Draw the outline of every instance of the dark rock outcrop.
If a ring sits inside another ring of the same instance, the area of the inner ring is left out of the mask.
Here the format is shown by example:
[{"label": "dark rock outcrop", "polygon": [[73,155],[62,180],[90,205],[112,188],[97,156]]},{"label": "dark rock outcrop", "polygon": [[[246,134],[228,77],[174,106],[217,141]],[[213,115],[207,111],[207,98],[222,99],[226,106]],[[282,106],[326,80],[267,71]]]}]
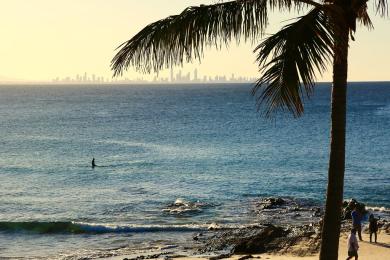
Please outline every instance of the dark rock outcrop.
[{"label": "dark rock outcrop", "polygon": [[[294,227],[284,228],[271,225],[262,225],[264,226],[249,227],[215,232],[213,236],[209,237],[202,241],[203,245],[199,248],[200,253],[213,252],[224,252],[223,255],[236,253],[239,254],[254,254],[276,252],[285,252],[294,253],[299,255],[303,255],[315,253],[318,251],[319,243],[319,237],[318,226],[311,225],[307,225],[299,227]],[[299,246],[300,252],[296,252],[294,246],[301,245],[302,243],[306,245],[306,247]]]},{"label": "dark rock outcrop", "polygon": [[259,232],[256,232],[239,240],[234,246],[234,253],[262,253],[276,250],[280,248],[279,242],[280,238],[287,236],[289,232],[280,227],[276,227],[272,225],[266,227]]}]

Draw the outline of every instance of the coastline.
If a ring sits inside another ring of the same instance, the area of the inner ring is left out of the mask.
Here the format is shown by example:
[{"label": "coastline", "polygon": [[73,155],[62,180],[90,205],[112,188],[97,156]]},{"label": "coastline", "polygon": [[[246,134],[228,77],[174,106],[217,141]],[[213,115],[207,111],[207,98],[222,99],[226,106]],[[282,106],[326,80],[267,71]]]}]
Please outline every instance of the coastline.
[{"label": "coastline", "polygon": [[[362,234],[363,238],[363,241],[359,242],[359,259],[368,259],[373,260],[386,259],[386,257],[390,256],[390,234],[382,230],[378,235],[378,243],[369,243],[369,234],[365,233]],[[313,260],[318,259],[319,254],[318,253],[306,256],[299,256],[289,253],[267,253],[263,254],[235,254],[229,257],[213,258],[202,256],[197,256],[175,257],[172,259],[181,260],[198,260],[221,259],[239,260],[250,259],[259,259],[282,260],[293,260],[300,259]],[[339,250],[339,259],[345,259],[347,256],[347,238],[348,234],[347,232],[343,232],[340,237]],[[142,257],[134,258],[133,256],[126,255],[122,256],[119,256],[104,258],[106,260],[144,259]],[[169,257],[160,256],[154,259],[169,259]]]},{"label": "coastline", "polygon": [[[363,241],[359,243],[359,250],[358,254],[360,259],[365,259],[374,260],[385,259],[390,256],[390,235],[383,232],[378,235],[379,242],[377,244],[368,242],[369,240],[369,235],[364,233],[363,235]],[[261,254],[257,255],[254,255],[254,257],[262,257],[259,259],[282,260],[293,260],[297,259],[316,260],[318,259],[319,254],[308,256],[298,256],[286,254],[287,255],[269,254]],[[347,256],[347,238],[348,234],[347,232],[343,232],[340,237],[339,248],[339,259],[345,259]],[[242,256],[236,255],[230,258],[233,260],[239,260]]]},{"label": "coastline", "polygon": [[[140,226],[107,224],[91,224],[79,222],[0,222],[0,229],[7,240],[7,234],[19,234],[21,231],[31,235],[27,237],[37,236],[43,241],[55,235],[67,239],[76,238],[80,247],[73,252],[59,251],[50,255],[49,260],[60,256],[60,259],[105,259],[109,260],[184,259],[206,259],[215,260],[224,259],[241,260],[253,258],[282,260],[305,259],[317,259],[320,246],[321,223],[323,208],[306,200],[283,197],[254,198],[248,205],[247,216],[252,216],[254,221],[246,224],[234,225],[219,224],[215,222],[200,226],[195,224],[189,225],[166,226],[162,225],[152,226]],[[370,208],[371,212],[380,217],[379,226],[378,244],[361,243],[361,256],[365,259],[384,259],[383,257],[390,254],[390,217],[388,209],[383,207]],[[194,202],[178,199],[173,203],[167,204],[162,211],[174,217],[193,217],[207,209],[208,205],[198,201]],[[340,257],[346,256],[346,239],[351,227],[351,220],[344,217],[341,229],[342,235],[340,241]],[[105,240],[98,248],[88,248],[88,244],[79,239],[82,237]],[[364,240],[369,240],[367,223],[364,222],[363,231]],[[345,215],[351,215],[344,207]],[[82,242],[86,245],[83,249]]]},{"label": "coastline", "polygon": [[[205,233],[197,233],[192,236],[193,248],[189,244],[185,247],[181,249],[175,246],[162,247],[152,252],[146,252],[105,258],[108,260],[133,260],[156,259],[178,259],[182,260],[187,259],[202,259],[217,260],[221,259],[242,260],[253,258],[283,260],[306,259],[318,259],[321,242],[321,223],[318,219],[322,210],[320,208],[300,206],[294,205],[294,201],[290,201],[285,198],[266,198],[256,203],[258,212],[266,212],[271,209],[273,213],[286,214],[290,211],[299,212],[300,217],[305,212],[312,212],[312,221],[300,224],[290,222],[275,226],[272,224],[260,224],[246,227],[227,229],[213,228]],[[359,244],[360,247],[359,254],[363,259],[385,259],[385,257],[390,255],[390,224],[386,218],[381,220],[380,228],[378,232],[378,243],[369,243],[368,225],[363,225],[363,240]],[[350,219],[346,218],[342,222],[339,246],[339,259],[347,258],[347,238],[352,227]],[[348,206],[342,210],[348,214]]]}]

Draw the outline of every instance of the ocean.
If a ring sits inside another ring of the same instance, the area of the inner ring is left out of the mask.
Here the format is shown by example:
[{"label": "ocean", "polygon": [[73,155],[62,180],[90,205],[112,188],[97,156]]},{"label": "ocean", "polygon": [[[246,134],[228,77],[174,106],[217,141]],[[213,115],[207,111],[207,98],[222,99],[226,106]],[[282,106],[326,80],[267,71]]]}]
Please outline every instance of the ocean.
[{"label": "ocean", "polygon": [[[91,86],[0,86],[0,258],[24,259],[85,259],[127,254],[141,250],[147,251],[186,245],[194,233],[201,232],[211,225],[226,226],[240,226],[259,222],[258,216],[252,214],[251,207],[257,199],[267,197],[287,197],[312,205],[323,205],[326,191],[330,128],[330,84],[322,83],[317,85],[314,95],[306,104],[304,116],[295,120],[290,114],[280,114],[269,120],[256,113],[255,99],[250,95],[251,84],[146,85],[140,86],[113,85]],[[345,191],[345,199],[353,198],[386,212],[390,206],[390,82],[349,83]],[[97,167],[91,168],[92,157],[96,160]]]}]

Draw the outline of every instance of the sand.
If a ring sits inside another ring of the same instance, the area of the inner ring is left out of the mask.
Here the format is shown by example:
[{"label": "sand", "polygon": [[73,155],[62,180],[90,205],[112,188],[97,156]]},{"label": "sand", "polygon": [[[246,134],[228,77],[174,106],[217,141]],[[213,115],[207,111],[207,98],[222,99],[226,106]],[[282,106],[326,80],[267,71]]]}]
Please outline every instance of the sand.
[{"label": "sand", "polygon": [[[377,244],[369,242],[369,234],[363,234],[363,240],[359,244],[359,249],[358,253],[359,255],[359,259],[378,260],[376,259],[386,260],[390,260],[390,235],[382,234],[378,234],[378,242]],[[316,259],[316,260],[320,257],[317,255],[306,257],[300,257],[284,255],[276,255],[263,254],[259,255],[256,255],[262,257],[259,259],[282,260],[286,260],[305,259],[309,260]],[[339,259],[347,259],[347,234],[342,234],[340,240],[339,255]],[[231,257],[235,260],[243,256],[235,256]]]},{"label": "sand", "polygon": [[[364,260],[390,260],[390,235],[382,234],[378,234],[378,244],[368,242],[369,240],[369,234],[363,234],[363,241],[359,243],[359,259]],[[300,257],[288,255],[279,255],[261,254],[259,255],[254,255],[254,257],[262,257],[259,259],[282,260],[295,260],[299,259],[310,260],[316,260],[320,257],[317,255],[305,257]],[[342,234],[340,240],[339,255],[339,259],[347,259],[347,234]],[[202,258],[175,258],[178,260],[198,260]],[[236,260],[244,256],[242,255],[235,255],[230,258],[232,260]]]},{"label": "sand", "polygon": [[[363,241],[359,242],[359,252],[358,252],[360,260],[390,260],[390,234],[378,234],[378,243],[369,243],[369,234],[363,234]],[[309,260],[316,260],[319,258],[318,254],[313,256],[301,257],[289,255],[262,254],[261,254],[253,255],[254,259],[284,260],[296,260],[300,259]],[[347,234],[343,233],[340,239],[339,259],[346,259],[347,255]],[[208,258],[196,257],[187,257],[183,258],[173,258],[176,260],[205,260]],[[246,255],[234,255],[228,259],[232,260],[237,260]],[[123,260],[126,256],[106,258],[112,260]]]}]

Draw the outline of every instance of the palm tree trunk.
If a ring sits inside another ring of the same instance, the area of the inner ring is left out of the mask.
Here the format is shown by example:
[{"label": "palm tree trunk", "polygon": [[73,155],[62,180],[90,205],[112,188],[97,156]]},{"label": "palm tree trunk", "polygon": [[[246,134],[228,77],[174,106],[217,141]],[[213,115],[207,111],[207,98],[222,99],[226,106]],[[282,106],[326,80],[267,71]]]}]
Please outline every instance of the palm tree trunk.
[{"label": "palm tree trunk", "polygon": [[328,182],[325,214],[323,222],[321,251],[320,252],[320,260],[338,260],[338,254],[339,240],[341,221],[341,215],[343,196],[345,161],[346,117],[346,106],[348,58],[348,50],[349,30],[347,27],[338,34],[334,48],[333,75],[332,97],[331,104],[331,133],[330,154],[328,176]]}]

